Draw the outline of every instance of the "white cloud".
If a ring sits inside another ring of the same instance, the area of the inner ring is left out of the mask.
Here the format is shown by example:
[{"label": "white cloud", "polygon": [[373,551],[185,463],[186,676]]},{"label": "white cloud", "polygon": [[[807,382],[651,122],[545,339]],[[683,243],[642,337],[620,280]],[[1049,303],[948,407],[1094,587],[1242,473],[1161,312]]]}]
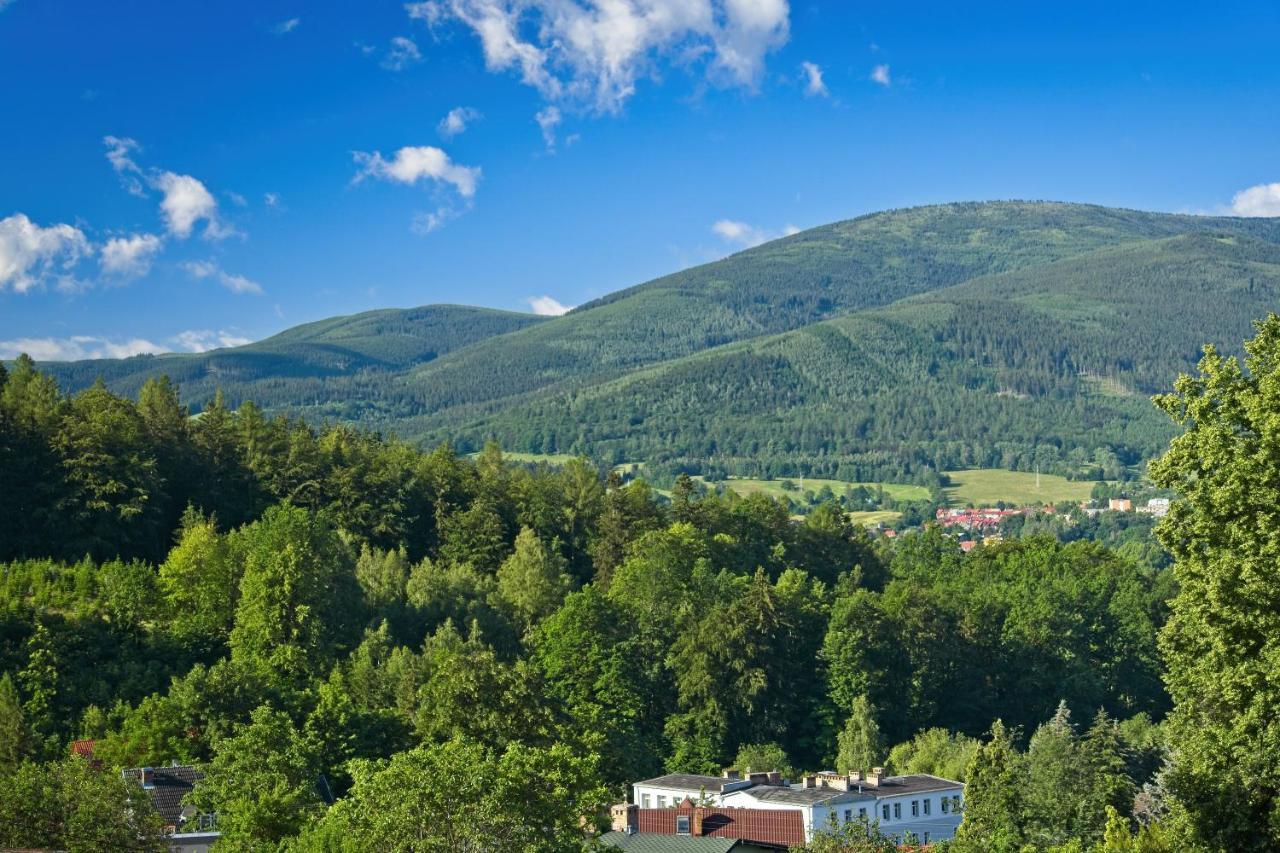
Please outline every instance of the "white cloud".
[{"label": "white cloud", "polygon": [[885,87],[889,87],[892,83],[889,64],[879,64],[873,68],[870,75],[870,79],[874,82]]},{"label": "white cloud", "polygon": [[[182,239],[189,237],[198,222],[204,221],[203,236],[207,239],[221,239],[239,233],[232,227],[223,223],[218,216],[217,202],[203,183],[190,175],[182,175],[169,171],[151,169],[144,171],[131,156],[140,147],[135,140],[125,137],[105,136],[103,141],[107,148],[106,156],[129,193],[139,196],[147,196],[146,187],[162,193],[160,208],[169,232]],[[239,205],[244,199],[236,193],[228,193],[229,197]]]},{"label": "white cloud", "polygon": [[243,346],[252,342],[250,338],[225,330],[214,331],[210,330],[187,330],[174,336],[172,341],[184,350],[197,353],[219,348]]},{"label": "white cloud", "polygon": [[556,147],[556,129],[562,120],[562,114],[558,107],[551,105],[536,113],[535,120],[539,126],[546,147],[549,152],[554,152]]},{"label": "white cloud", "polygon": [[524,83],[538,89],[546,99],[569,102],[600,112],[616,112],[633,93],[640,77],[656,75],[659,59],[668,58],[674,63],[690,65],[705,61],[708,75],[733,85],[754,87],[760,76],[766,55],[787,41],[789,30],[789,0],[426,0],[405,5],[410,16],[434,27],[446,21],[457,21],[474,31],[480,42],[488,70],[517,72]]},{"label": "white cloud", "polygon": [[99,259],[101,268],[105,273],[122,277],[134,277],[146,275],[149,271],[154,257],[162,247],[162,239],[152,234],[135,234],[131,236],[111,238],[101,248]]},{"label": "white cloud", "polygon": [[20,294],[42,284],[51,276],[64,285],[69,276],[57,274],[57,270],[69,271],[82,256],[91,253],[91,248],[83,232],[73,226],[62,223],[42,228],[20,212],[0,220],[0,292],[9,287]]},{"label": "white cloud", "polygon": [[275,34],[280,35],[291,33],[300,25],[300,18],[295,17],[280,22],[271,29]]},{"label": "white cloud", "polygon": [[1260,184],[1250,187],[1235,194],[1232,200],[1231,211],[1233,215],[1245,217],[1280,217],[1280,182],[1267,184]]},{"label": "white cloud", "polygon": [[743,248],[750,248],[780,237],[799,233],[800,229],[788,223],[780,232],[774,232],[737,220],[722,219],[714,223],[711,230],[725,241]]},{"label": "white cloud", "polygon": [[455,107],[439,122],[438,131],[443,138],[450,139],[464,132],[469,124],[481,118],[481,113],[476,109],[469,107]]},{"label": "white cloud", "polygon": [[380,153],[354,152],[354,160],[362,166],[354,179],[355,183],[370,177],[411,185],[423,178],[452,185],[461,196],[468,199],[474,195],[481,172],[479,168],[467,167],[452,162],[446,152],[434,146],[407,146],[398,150],[392,160],[385,160]]},{"label": "white cloud", "polygon": [[0,10],[1,12],[17,0],[15,0],[0,0]]},{"label": "white cloud", "polygon": [[101,337],[80,335],[64,338],[22,338],[0,341],[0,358],[11,359],[24,352],[37,361],[64,361],[109,358],[126,358],[134,355],[163,353],[167,350],[145,339],[137,338],[119,341]]},{"label": "white cloud", "polygon": [[169,232],[181,238],[189,238],[196,223],[205,220],[205,236],[216,239],[227,234],[217,220],[217,202],[201,181],[189,175],[181,175],[168,171],[157,174],[152,180],[152,186],[163,194],[160,206]]},{"label": "white cloud", "polygon": [[213,278],[222,286],[236,294],[248,294],[261,295],[264,291],[261,285],[241,275],[224,272],[214,261],[188,261],[181,265],[193,278],[200,279]]},{"label": "white cloud", "polygon": [[409,66],[418,62],[422,59],[422,55],[417,45],[412,39],[401,36],[391,38],[391,45],[381,63],[382,67],[392,71],[398,72]]},{"label": "white cloud", "polygon": [[226,194],[229,199],[236,205],[240,207],[247,206],[248,202],[246,198],[242,194],[232,191],[227,191]]},{"label": "white cloud", "polygon": [[125,188],[130,194],[141,197],[146,195],[140,177],[142,172],[130,155],[140,147],[134,139],[108,135],[102,140],[108,149],[106,156]]},{"label": "white cloud", "polygon": [[265,192],[263,198],[264,203],[268,208],[279,209],[281,201],[279,194],[274,192]]},{"label": "white cloud", "polygon": [[829,93],[824,81],[821,68],[816,63],[805,61],[800,64],[806,80],[805,91],[806,95],[826,97]]},{"label": "white cloud", "polygon": [[561,316],[572,310],[574,306],[567,306],[547,295],[529,297],[525,300],[530,306],[534,314],[544,316]]},{"label": "white cloud", "polygon": [[460,211],[450,206],[441,206],[434,211],[421,212],[415,215],[411,223],[410,229],[413,233],[424,236],[433,232],[444,226],[448,222],[460,215]]}]

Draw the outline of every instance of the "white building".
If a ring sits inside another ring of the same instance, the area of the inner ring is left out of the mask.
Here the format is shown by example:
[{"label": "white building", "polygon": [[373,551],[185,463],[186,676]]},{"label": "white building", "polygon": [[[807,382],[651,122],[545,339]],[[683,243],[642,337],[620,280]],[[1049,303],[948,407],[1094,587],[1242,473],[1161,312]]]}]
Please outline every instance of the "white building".
[{"label": "white building", "polygon": [[920,844],[952,839],[963,817],[964,783],[925,774],[886,777],[878,768],[867,774],[856,772],[845,776],[827,772],[805,777],[800,783],[787,785],[777,774],[754,774],[742,779],[732,770],[723,777],[674,774],[634,784],[635,802],[640,808],[673,808],[687,798],[699,804],[738,808],[801,811],[806,840],[812,840],[816,831],[860,820],[878,824],[882,833],[901,842],[913,837]]},{"label": "white building", "polygon": [[811,839],[816,831],[863,819],[869,822],[879,822],[880,831],[900,842],[912,837],[919,843],[943,841],[953,837],[962,819],[964,784],[925,774],[887,777],[875,770],[871,774],[852,773],[848,777],[829,773],[806,777],[799,785],[780,787],[755,786],[725,795],[724,805],[759,808],[800,808],[804,814],[806,837]]}]

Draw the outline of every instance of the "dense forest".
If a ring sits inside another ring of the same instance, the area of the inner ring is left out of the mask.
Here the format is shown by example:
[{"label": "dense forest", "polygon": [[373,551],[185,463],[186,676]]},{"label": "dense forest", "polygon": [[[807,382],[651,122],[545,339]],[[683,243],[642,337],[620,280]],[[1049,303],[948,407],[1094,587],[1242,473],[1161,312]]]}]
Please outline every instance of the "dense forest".
[{"label": "dense forest", "polygon": [[193,410],[201,410],[220,388],[229,407],[253,400],[269,414],[285,413],[317,426],[340,422],[394,434],[427,449],[445,441],[468,453],[495,439],[509,451],[581,454],[610,463],[645,462],[651,474],[669,480],[681,472],[923,482],[943,469],[997,467],[1083,475],[1101,458],[1132,467],[1160,454],[1175,430],[1145,399],[1194,365],[1206,340],[1237,353],[1252,320],[1275,308],[1280,290],[1280,228],[1274,220],[1181,216],[1052,203],[1005,202],[949,205],[884,212],[810,230],[610,295],[553,320],[446,306],[358,315],[305,326],[248,347],[207,353],[45,366],[70,390],[81,390],[101,376],[114,392],[135,397],[146,380],[169,375]]},{"label": "dense forest", "polygon": [[[1280,637],[1273,610],[1274,533],[1246,520],[1277,501],[1271,455],[1280,371],[1280,319],[1271,319],[1251,347],[1249,374],[1214,353],[1160,405],[1187,430],[1153,472],[1160,485],[1184,495],[1160,534],[1178,562],[1166,571],[1093,542],[1035,533],[966,553],[934,527],[893,540],[872,540],[832,502],[796,521],[773,499],[701,492],[689,477],[678,478],[668,499],[580,459],[558,467],[510,465],[495,444],[471,459],[444,445],[428,451],[339,425],[321,429],[215,397],[193,418],[168,380],[148,380],[134,401],[97,385],[69,395],[25,358],[0,375],[0,845],[149,849],[159,843],[154,815],[116,773],[96,773],[68,753],[72,739],[89,738],[107,769],[197,761],[208,768],[192,805],[218,814],[226,849],[387,850],[411,835],[426,849],[581,850],[584,831],[629,782],[667,770],[713,772],[730,763],[771,763],[790,771],[871,766],[967,778],[969,806],[956,850],[1076,850],[1273,849],[1277,789],[1269,692],[1256,679]],[[814,849],[882,849],[866,838],[821,837]]]}]

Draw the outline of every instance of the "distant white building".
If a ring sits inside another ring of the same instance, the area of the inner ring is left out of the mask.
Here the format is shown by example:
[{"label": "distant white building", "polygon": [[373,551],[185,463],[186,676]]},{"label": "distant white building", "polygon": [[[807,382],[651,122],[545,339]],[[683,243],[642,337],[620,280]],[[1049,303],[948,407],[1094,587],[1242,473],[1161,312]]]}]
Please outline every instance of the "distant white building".
[{"label": "distant white building", "polygon": [[673,774],[634,784],[635,802],[641,809],[674,808],[687,798],[697,804],[757,810],[795,810],[801,813],[806,841],[811,841],[817,831],[861,820],[879,823],[880,831],[901,843],[910,837],[922,844],[952,839],[963,817],[964,784],[930,775],[885,776],[878,767],[867,774],[856,772],[846,775],[823,773],[804,777],[800,783],[787,784],[776,774],[752,774],[744,779],[731,770],[723,777]]},{"label": "distant white building", "polygon": [[1170,506],[1170,498],[1153,498],[1148,500],[1146,507],[1140,510],[1140,511],[1151,515],[1158,518],[1162,518],[1169,512]]}]

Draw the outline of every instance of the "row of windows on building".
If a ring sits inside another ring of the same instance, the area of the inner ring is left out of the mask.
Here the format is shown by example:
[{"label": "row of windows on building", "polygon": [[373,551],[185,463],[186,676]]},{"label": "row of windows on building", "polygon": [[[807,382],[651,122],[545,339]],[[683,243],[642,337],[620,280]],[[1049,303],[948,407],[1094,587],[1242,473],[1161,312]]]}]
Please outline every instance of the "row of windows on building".
[{"label": "row of windows on building", "polygon": [[[932,815],[932,799],[926,798],[922,800],[911,800],[910,805],[911,818],[919,818],[922,814],[927,817]],[[902,802],[881,804],[881,821],[902,820]],[[942,814],[961,813],[961,799],[959,795],[949,797],[945,796],[940,798],[940,810]],[[852,808],[846,808],[843,814],[845,823],[852,822],[854,818]],[[858,816],[859,820],[866,820],[868,816],[866,807],[858,807]]]}]

